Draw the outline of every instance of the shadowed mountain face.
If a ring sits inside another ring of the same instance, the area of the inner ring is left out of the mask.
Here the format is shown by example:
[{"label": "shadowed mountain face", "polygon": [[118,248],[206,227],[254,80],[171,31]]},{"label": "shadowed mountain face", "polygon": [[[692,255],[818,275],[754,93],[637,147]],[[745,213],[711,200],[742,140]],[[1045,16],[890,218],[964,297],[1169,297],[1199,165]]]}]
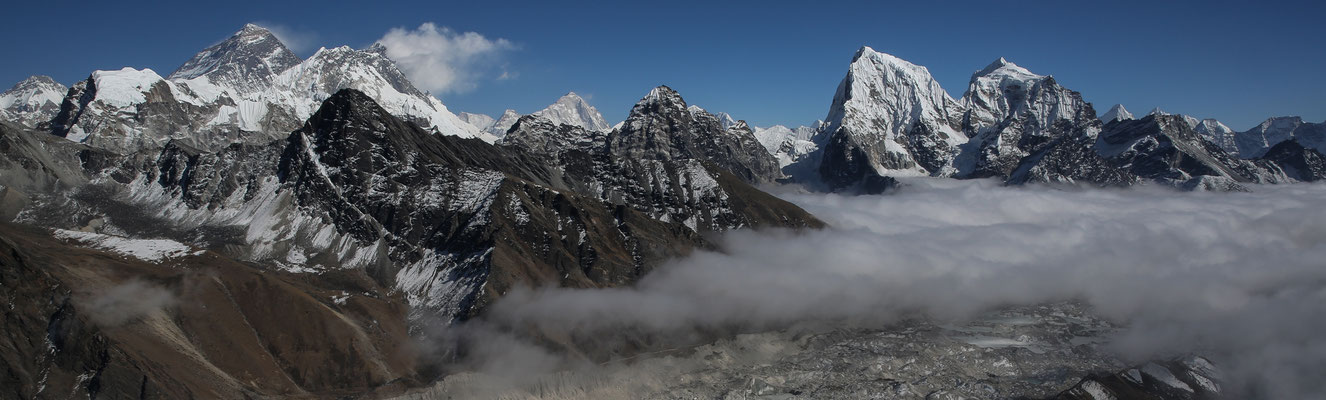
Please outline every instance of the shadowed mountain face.
[{"label": "shadowed mountain face", "polygon": [[[88,245],[27,228],[7,239],[6,268],[19,276],[7,281],[7,290],[43,300],[26,305],[31,320],[5,330],[19,347],[8,360],[16,393],[26,398],[40,390],[36,377],[47,373],[51,382],[96,396],[233,397],[241,395],[328,395],[412,385],[419,368],[406,327],[411,324],[470,319],[515,287],[611,287],[629,285],[669,258],[716,246],[701,234],[737,228],[819,228],[824,224],[799,208],[756,189],[721,166],[741,163],[693,149],[650,160],[617,154],[600,133],[526,117],[507,146],[435,134],[392,115],[360,91],[342,90],[328,99],[302,126],[283,140],[262,144],[233,144],[219,151],[200,150],[181,142],[122,155],[7,125],[2,126],[5,214],[34,225],[105,232],[98,241],[132,241],[120,236],[164,238],[211,251],[163,261],[124,258],[98,270],[89,269],[105,256],[93,250],[62,252],[58,248]],[[169,301],[114,329],[88,322],[92,316],[78,298],[138,282],[168,294]],[[41,358],[46,327],[60,325],[54,356]],[[695,141],[695,131],[654,129],[654,137]],[[640,111],[637,119],[664,119]],[[19,284],[44,279],[51,285]]]}]

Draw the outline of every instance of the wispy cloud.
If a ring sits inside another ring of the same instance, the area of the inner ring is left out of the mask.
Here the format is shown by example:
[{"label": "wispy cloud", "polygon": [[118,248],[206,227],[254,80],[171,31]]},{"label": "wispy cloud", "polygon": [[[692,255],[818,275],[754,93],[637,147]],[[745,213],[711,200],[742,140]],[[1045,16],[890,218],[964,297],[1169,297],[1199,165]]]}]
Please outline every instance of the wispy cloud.
[{"label": "wispy cloud", "polygon": [[455,93],[469,91],[477,88],[480,81],[491,72],[497,79],[514,79],[517,75],[499,62],[509,52],[516,49],[516,45],[505,39],[491,39],[474,32],[458,33],[447,27],[441,27],[429,22],[415,29],[395,28],[386,33],[378,42],[386,47],[386,53],[419,88],[438,93]]},{"label": "wispy cloud", "polygon": [[254,24],[264,27],[269,31],[288,48],[292,51],[298,54],[305,54],[311,51],[317,46],[318,40],[318,35],[315,31],[295,28],[280,24],[269,22],[254,22]]},{"label": "wispy cloud", "polygon": [[131,280],[122,284],[111,287],[93,295],[82,304],[86,309],[87,313],[94,322],[105,327],[112,327],[134,321],[156,311],[176,305],[177,300],[173,293],[163,288],[138,280]]}]

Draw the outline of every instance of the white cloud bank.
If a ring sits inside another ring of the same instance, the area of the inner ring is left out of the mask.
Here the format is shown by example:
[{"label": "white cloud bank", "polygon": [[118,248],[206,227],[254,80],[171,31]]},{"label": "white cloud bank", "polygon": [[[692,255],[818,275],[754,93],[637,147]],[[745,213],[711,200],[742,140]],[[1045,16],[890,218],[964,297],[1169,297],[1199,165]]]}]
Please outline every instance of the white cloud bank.
[{"label": "white cloud bank", "polygon": [[[513,43],[505,39],[489,39],[478,33],[472,32],[458,33],[446,27],[440,27],[431,22],[423,24],[416,29],[394,28],[377,41],[387,48],[386,53],[418,87],[436,93],[450,93],[463,92],[475,89],[487,73],[499,67],[502,56],[517,48]],[[506,71],[503,66],[500,78],[507,79],[514,77],[514,72]]]},{"label": "white cloud bank", "polygon": [[[599,338],[630,332],[681,334],[698,331],[778,329],[805,322],[884,324],[920,313],[934,318],[960,320],[994,308],[1070,299],[1086,302],[1100,315],[1126,326],[1109,344],[1122,357],[1137,361],[1195,351],[1214,359],[1224,369],[1231,398],[1302,398],[1322,395],[1319,378],[1326,370],[1326,252],[1326,185],[1257,186],[1254,193],[1181,193],[1159,188],[1069,191],[1030,187],[1008,188],[984,181],[925,181],[891,195],[852,197],[812,194],[783,194],[835,227],[802,235],[784,231],[731,233],[723,237],[724,252],[701,252],[659,268],[632,288],[594,290],[540,289],[511,292],[492,307],[482,324],[548,332],[550,337]],[[505,343],[492,345],[524,365],[553,363],[504,337]]]}]

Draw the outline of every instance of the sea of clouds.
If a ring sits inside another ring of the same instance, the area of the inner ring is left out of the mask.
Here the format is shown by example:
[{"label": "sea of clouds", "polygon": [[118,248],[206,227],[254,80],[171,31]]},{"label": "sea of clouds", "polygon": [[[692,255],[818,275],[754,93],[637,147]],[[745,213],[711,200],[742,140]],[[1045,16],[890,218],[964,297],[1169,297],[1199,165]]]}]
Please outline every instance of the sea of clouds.
[{"label": "sea of clouds", "polygon": [[[783,329],[805,323],[885,326],[913,317],[960,321],[997,308],[1068,300],[1086,303],[1099,315],[1125,327],[1106,345],[1122,359],[1137,362],[1194,352],[1210,357],[1225,371],[1225,385],[1233,398],[1303,398],[1326,394],[1321,378],[1326,370],[1326,246],[1326,184],[1255,186],[1252,193],[1179,192],[1165,188],[1095,189],[1002,186],[990,181],[914,180],[895,193],[875,196],[848,196],[787,191],[779,194],[827,222],[832,228],[806,232],[775,230],[731,232],[718,238],[722,251],[702,252],[662,265],[633,287],[591,290],[548,288],[512,291],[492,307],[484,319],[448,330],[451,338],[465,343],[467,367],[491,374],[526,375],[567,368],[585,361],[569,361],[566,350],[550,350],[547,337],[574,344],[593,337],[611,347],[613,336],[677,337],[679,342],[705,339],[695,332],[754,332]],[[533,341],[502,332],[540,332],[546,340]]]}]

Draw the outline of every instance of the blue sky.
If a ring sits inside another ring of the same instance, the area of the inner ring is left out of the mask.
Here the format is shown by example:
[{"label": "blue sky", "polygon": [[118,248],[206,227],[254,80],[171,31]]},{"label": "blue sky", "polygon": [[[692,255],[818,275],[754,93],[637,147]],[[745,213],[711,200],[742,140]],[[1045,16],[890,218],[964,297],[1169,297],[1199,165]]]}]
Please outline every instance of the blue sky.
[{"label": "blue sky", "polygon": [[413,30],[426,23],[510,43],[470,68],[466,88],[435,92],[453,110],[499,115],[507,107],[526,114],[542,108],[569,90],[583,95],[613,123],[624,118],[631,105],[653,87],[664,83],[678,90],[689,102],[713,111],[725,111],[760,126],[807,124],[823,117],[855,50],[864,44],[929,68],[938,81],[956,98],[962,94],[972,73],[1001,56],[1083,93],[1101,113],[1116,102],[1141,115],[1157,105],[1171,112],[1218,118],[1239,131],[1274,115],[1300,115],[1311,121],[1326,120],[1326,25],[1319,20],[1326,10],[1322,2],[1150,1],[1143,2],[1015,1],[1005,3],[953,1],[874,2],[618,2],[559,4],[552,2],[505,2],[500,9],[487,2],[376,3],[327,1],[313,3],[236,1],[187,3],[85,2],[56,1],[7,3],[7,22],[0,25],[1,87],[33,74],[47,74],[68,85],[87,76],[93,69],[152,68],[164,76],[200,50],[228,36],[248,22],[260,22],[293,38],[301,58],[324,46],[366,47],[394,28]]}]

